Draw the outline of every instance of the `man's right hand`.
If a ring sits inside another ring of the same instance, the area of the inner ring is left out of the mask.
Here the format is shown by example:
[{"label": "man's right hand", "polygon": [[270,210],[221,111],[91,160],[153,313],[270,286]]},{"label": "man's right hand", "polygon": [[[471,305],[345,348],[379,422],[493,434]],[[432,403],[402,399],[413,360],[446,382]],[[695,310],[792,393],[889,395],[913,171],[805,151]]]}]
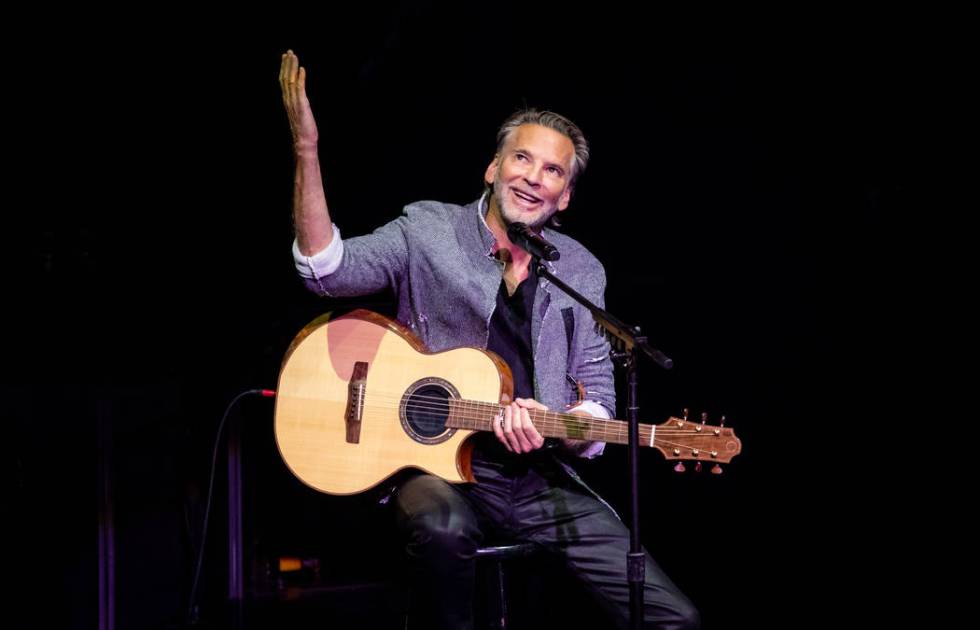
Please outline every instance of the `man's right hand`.
[{"label": "man's right hand", "polygon": [[289,49],[282,57],[279,79],[284,105],[286,110],[293,139],[294,149],[298,152],[316,149],[318,138],[318,131],[311,107],[305,91],[306,70],[299,66],[298,57]]},{"label": "man's right hand", "polygon": [[333,230],[321,177],[317,152],[318,133],[312,110],[305,89],[306,72],[299,64],[298,57],[289,49],[282,57],[279,81],[292,135],[295,161],[293,208],[297,245],[302,256],[312,256],[326,248],[332,240]]}]

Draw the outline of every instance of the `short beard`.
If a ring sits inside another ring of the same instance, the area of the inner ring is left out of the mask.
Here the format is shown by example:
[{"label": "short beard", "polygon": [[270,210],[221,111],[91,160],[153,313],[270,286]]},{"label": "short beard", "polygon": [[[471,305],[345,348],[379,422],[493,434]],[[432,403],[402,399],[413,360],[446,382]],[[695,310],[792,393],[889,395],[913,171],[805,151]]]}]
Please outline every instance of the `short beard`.
[{"label": "short beard", "polygon": [[[504,186],[498,175],[494,180],[492,194],[499,210],[500,217],[506,227],[513,223],[518,222],[515,217],[508,217],[504,200],[506,193]],[[548,223],[552,216],[558,211],[555,207],[550,213],[544,214],[532,223],[526,224],[533,230],[538,231]]]}]

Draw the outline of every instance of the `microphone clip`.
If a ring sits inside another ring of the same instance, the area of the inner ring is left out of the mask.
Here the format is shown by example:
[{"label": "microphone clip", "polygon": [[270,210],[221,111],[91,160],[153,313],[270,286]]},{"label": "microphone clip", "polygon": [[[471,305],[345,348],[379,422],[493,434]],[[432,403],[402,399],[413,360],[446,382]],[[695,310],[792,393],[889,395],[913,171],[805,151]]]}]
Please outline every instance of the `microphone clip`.
[{"label": "microphone clip", "polygon": [[528,225],[518,222],[514,222],[507,225],[507,232],[508,236],[513,243],[519,246],[532,255],[546,261],[557,261],[560,257],[560,253],[557,248],[533,231]]}]

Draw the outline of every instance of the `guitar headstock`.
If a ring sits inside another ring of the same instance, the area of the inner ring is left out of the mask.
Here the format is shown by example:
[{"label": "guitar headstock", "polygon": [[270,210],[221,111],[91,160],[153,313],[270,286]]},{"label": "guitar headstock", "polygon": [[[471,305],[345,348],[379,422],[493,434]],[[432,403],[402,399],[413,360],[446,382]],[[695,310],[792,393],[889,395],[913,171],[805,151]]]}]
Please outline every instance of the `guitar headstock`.
[{"label": "guitar headstock", "polygon": [[[707,414],[702,414],[700,422],[688,419],[688,410],[685,409],[683,418],[672,417],[655,427],[653,446],[659,450],[667,460],[696,461],[699,471],[703,462],[713,464],[712,472],[720,475],[721,469],[719,464],[728,462],[741,452],[741,442],[731,427],[725,427],[725,416],[721,417],[719,425],[707,424]],[[681,472],[685,470],[682,463],[677,463],[676,471]]]}]

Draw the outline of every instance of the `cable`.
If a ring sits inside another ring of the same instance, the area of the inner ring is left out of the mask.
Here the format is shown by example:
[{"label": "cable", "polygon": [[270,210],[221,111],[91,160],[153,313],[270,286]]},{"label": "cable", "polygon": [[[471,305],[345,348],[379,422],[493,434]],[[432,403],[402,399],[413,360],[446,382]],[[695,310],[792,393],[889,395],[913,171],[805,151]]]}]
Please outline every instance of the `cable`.
[{"label": "cable", "polygon": [[211,505],[218,452],[221,436],[225,423],[231,411],[240,399],[250,395],[258,395],[264,397],[273,397],[277,394],[274,390],[260,389],[254,389],[241,392],[231,401],[226,409],[217,429],[209,478],[209,484],[205,507],[201,538],[192,586],[190,593],[188,611],[188,621],[191,626],[198,622],[198,607],[196,603],[197,591],[203,560]]}]

